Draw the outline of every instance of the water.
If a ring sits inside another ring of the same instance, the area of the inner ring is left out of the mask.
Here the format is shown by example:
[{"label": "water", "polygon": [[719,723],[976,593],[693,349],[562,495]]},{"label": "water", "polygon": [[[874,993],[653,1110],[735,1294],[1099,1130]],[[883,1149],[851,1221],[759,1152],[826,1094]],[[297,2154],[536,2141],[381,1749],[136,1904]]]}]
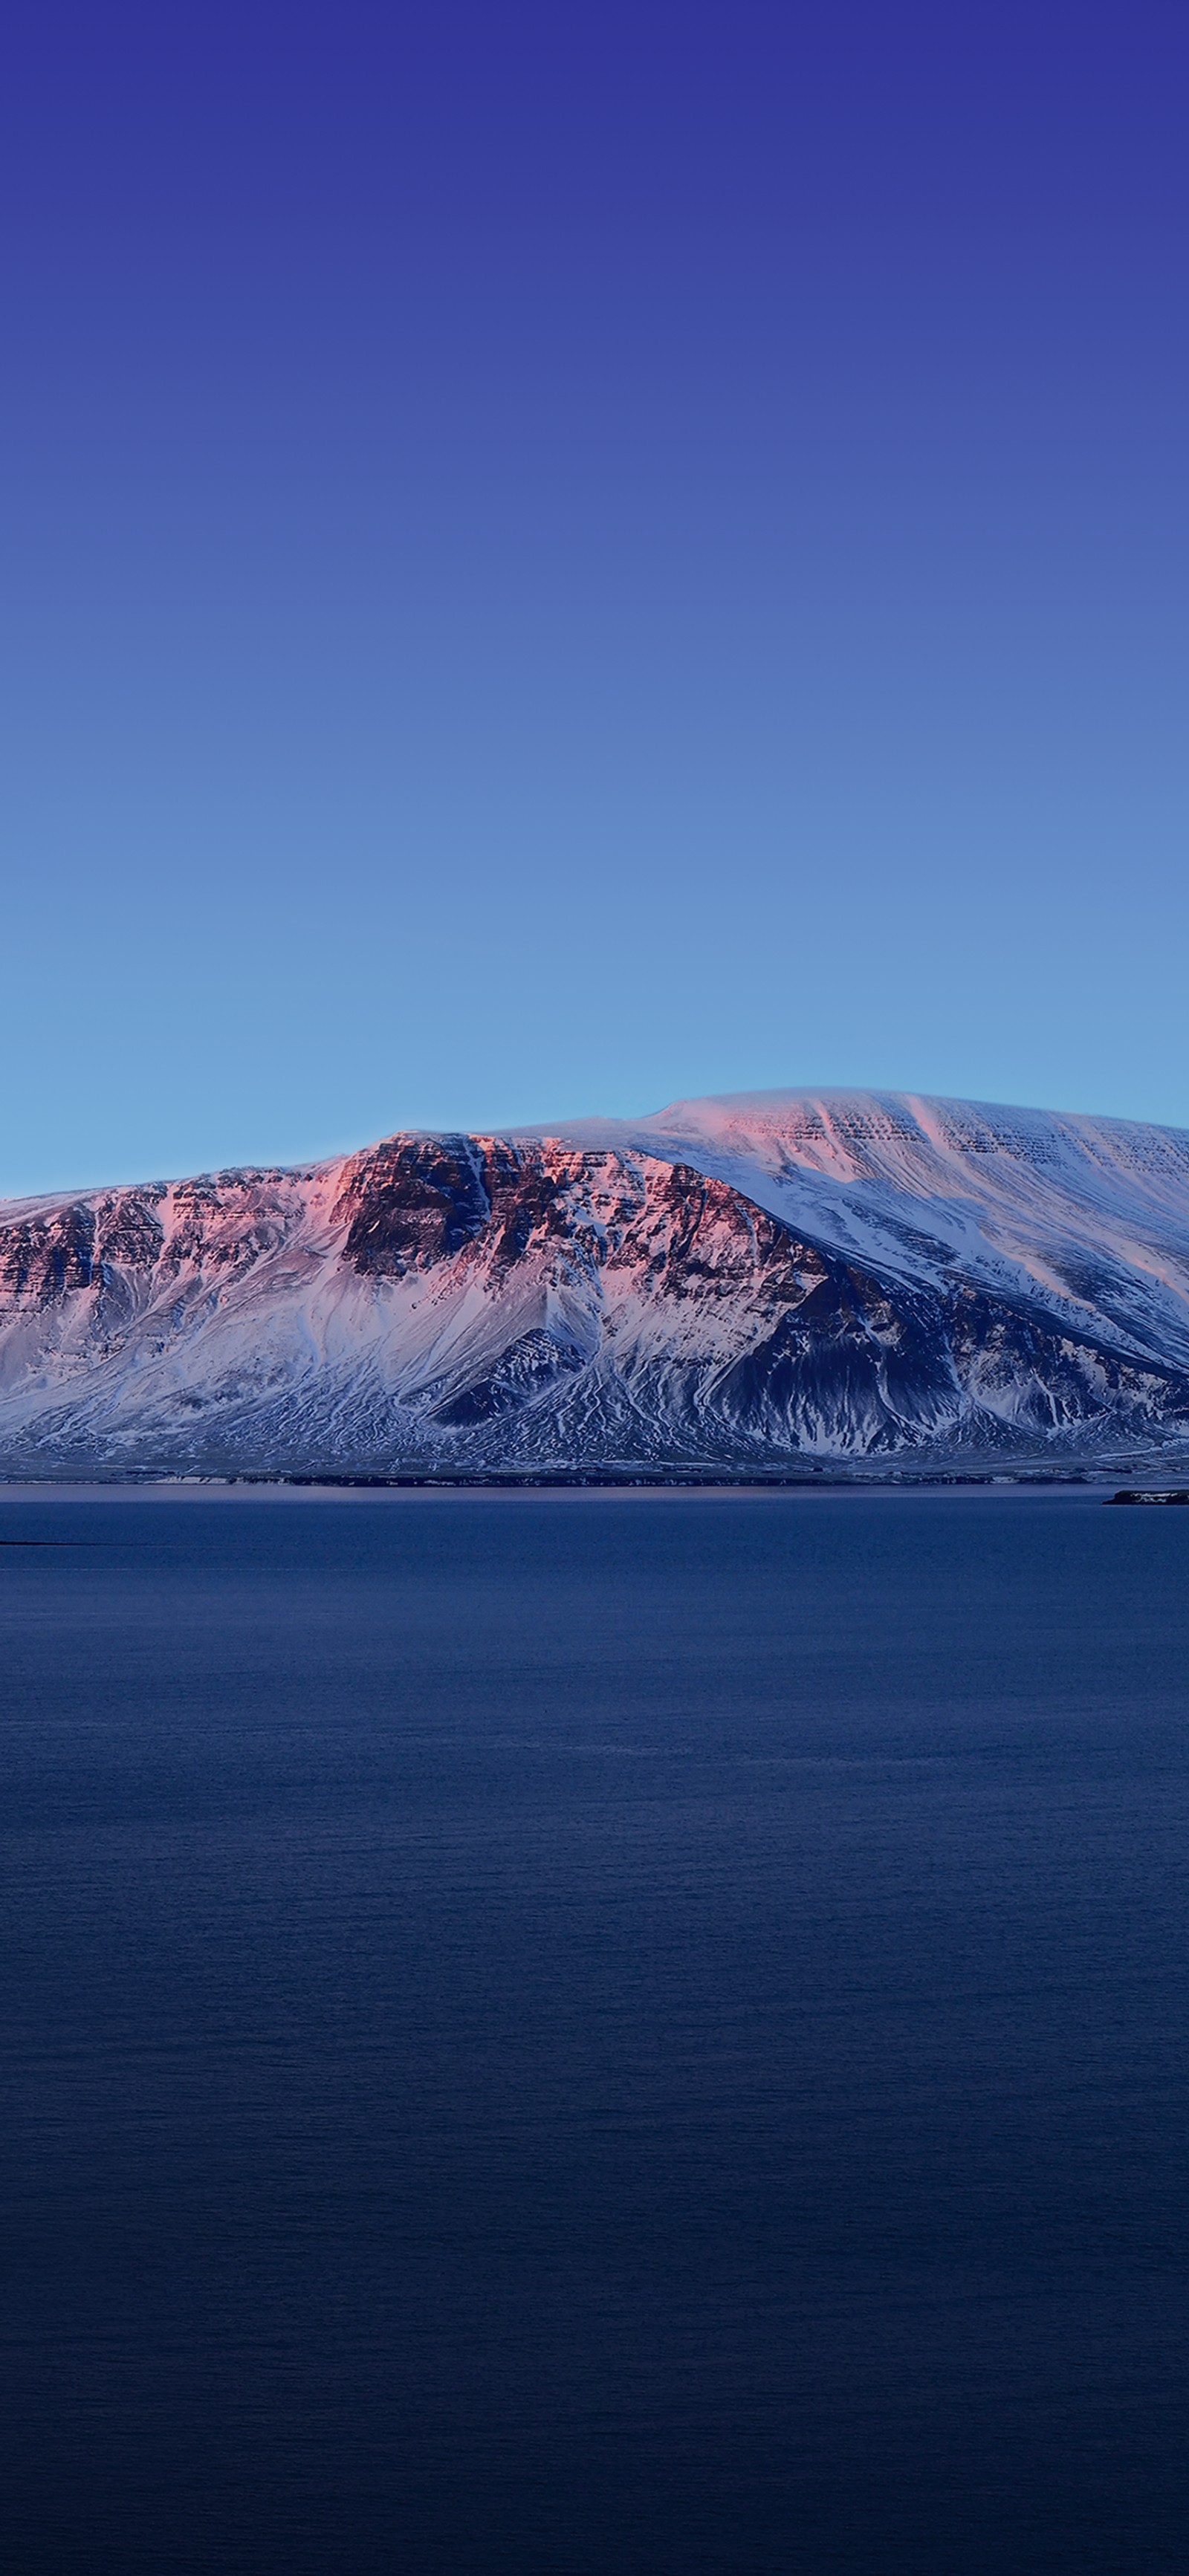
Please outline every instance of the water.
[{"label": "water", "polygon": [[71,1543],[0,1551],[5,2220],[2,2559],[22,2576],[773,2576],[1135,2576],[1186,2564],[1189,2196],[1189,1513],[1106,1512],[1094,1496],[567,1495],[91,1500],[6,1493],[0,1535]]}]

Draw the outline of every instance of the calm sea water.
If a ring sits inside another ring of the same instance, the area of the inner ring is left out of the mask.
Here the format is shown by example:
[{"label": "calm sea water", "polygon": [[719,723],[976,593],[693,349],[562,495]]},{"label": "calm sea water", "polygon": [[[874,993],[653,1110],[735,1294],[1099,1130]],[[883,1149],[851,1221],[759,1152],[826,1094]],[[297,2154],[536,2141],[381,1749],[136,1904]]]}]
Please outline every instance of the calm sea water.
[{"label": "calm sea water", "polygon": [[1189,2564],[1189,1513],[1108,1512],[1095,1496],[577,1496],[87,1500],[6,1493],[0,1536],[67,1544],[0,1549],[5,2224],[2,2559],[16,2576],[380,2576],[1130,2576]]}]

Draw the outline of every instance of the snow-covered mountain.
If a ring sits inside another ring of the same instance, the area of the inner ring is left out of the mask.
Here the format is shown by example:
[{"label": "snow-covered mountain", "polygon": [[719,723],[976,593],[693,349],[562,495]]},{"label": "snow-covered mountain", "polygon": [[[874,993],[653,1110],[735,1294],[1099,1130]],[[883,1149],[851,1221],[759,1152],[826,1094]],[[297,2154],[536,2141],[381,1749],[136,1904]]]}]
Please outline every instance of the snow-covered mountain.
[{"label": "snow-covered mountain", "polygon": [[308,1169],[243,1171],[0,1205],[0,1469],[11,1474],[86,1468],[469,1472],[538,1466],[779,1468],[832,1461],[871,1466],[964,1460],[1132,1462],[1189,1450],[1189,1133],[1113,1120],[888,1094],[786,1092],[679,1103],[637,1123],[583,1121],[555,1134],[402,1136]]}]

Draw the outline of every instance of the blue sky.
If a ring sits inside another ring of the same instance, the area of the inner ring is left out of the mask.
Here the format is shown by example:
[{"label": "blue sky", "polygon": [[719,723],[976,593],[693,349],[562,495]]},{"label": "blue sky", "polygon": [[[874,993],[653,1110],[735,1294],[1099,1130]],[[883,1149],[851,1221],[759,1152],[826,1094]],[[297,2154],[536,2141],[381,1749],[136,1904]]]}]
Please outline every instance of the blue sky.
[{"label": "blue sky", "polygon": [[13,11],[0,81],[0,200],[8,387],[2,418],[4,1011],[0,1015],[0,1189],[14,1191],[329,1152],[405,1125],[487,1125],[654,1108],[675,1094],[857,1082],[1189,1121],[1186,1037],[1187,197],[1183,136],[1189,21],[1173,6],[708,5],[486,6],[53,6]]}]

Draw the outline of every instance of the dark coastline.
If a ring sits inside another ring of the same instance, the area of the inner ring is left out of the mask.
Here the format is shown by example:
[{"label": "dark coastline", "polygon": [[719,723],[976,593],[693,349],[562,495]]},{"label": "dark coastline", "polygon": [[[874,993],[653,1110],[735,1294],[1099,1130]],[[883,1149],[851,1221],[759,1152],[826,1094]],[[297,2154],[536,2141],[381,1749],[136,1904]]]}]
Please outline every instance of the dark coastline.
[{"label": "dark coastline", "polygon": [[[475,1493],[581,1491],[744,1493],[919,1493],[952,1491],[1085,1491],[1118,1487],[1120,1476],[1143,1481],[1143,1493],[1162,1491],[1154,1465],[1113,1462],[1104,1465],[998,1468],[899,1467],[876,1470],[860,1465],[731,1472],[718,1465],[686,1469],[551,1468],[445,1473],[415,1471],[383,1473],[328,1470],[253,1469],[186,1473],[175,1469],[89,1467],[41,1474],[0,1472],[0,1494],[94,1492],[195,1493],[297,1491],[334,1493],[440,1492]],[[1185,1491],[1169,1468],[1168,1493]]]}]

